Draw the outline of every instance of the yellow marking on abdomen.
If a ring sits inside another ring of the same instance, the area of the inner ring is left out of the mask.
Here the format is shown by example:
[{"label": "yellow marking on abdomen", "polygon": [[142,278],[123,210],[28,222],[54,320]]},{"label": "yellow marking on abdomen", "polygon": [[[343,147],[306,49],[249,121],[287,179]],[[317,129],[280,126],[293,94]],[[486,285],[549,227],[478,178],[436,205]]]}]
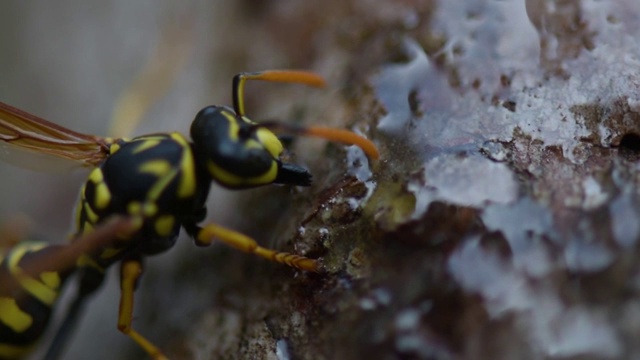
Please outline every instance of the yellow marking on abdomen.
[{"label": "yellow marking on abdomen", "polygon": [[52,289],[58,289],[61,285],[61,279],[59,273],[54,271],[45,271],[40,274],[40,281],[47,286]]},{"label": "yellow marking on abdomen", "polygon": [[49,306],[53,306],[58,296],[58,292],[50,288],[45,284],[39,281],[24,275],[20,271],[20,273],[14,275],[20,284],[23,289],[46,305]]},{"label": "yellow marking on abdomen", "polygon": [[45,284],[37,280],[25,275],[19,265],[19,261],[23,258],[26,253],[39,250],[46,246],[45,244],[37,244],[27,243],[15,247],[11,252],[10,256],[6,259],[7,265],[9,271],[19,283],[22,288],[31,295],[39,300],[43,303],[52,306],[56,299],[57,299],[58,293],[50,288]]},{"label": "yellow marking on abdomen", "polygon": [[20,333],[28,329],[33,324],[33,319],[31,315],[19,308],[15,299],[6,297],[0,297],[0,322],[7,326],[15,332]]},{"label": "yellow marking on abdomen", "polygon": [[20,359],[24,357],[31,352],[34,347],[33,344],[24,345],[24,346],[8,344],[4,343],[0,343],[0,358],[5,359]]}]

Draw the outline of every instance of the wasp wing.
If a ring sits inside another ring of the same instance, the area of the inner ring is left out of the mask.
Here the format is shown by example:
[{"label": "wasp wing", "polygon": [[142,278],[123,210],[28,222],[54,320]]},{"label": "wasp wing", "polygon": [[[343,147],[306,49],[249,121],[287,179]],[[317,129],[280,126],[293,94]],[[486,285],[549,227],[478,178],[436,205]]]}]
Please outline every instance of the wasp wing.
[{"label": "wasp wing", "polygon": [[48,155],[77,162],[84,166],[96,166],[103,162],[108,155],[112,140],[96,136],[83,134],[76,132],[33,115],[4,103],[0,102],[0,145],[5,144],[11,145],[27,151]]}]

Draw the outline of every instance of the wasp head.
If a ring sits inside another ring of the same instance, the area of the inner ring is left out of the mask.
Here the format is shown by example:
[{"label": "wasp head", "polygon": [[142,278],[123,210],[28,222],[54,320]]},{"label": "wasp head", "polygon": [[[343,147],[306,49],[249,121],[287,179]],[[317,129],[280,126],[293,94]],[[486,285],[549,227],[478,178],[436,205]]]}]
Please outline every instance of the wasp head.
[{"label": "wasp head", "polygon": [[230,108],[215,106],[210,106],[201,110],[195,117],[190,130],[195,156],[199,165],[205,168],[213,180],[228,188],[249,188],[273,183],[306,186],[310,185],[311,179],[310,173],[301,167],[292,164],[284,163],[279,159],[284,149],[282,144],[275,134],[268,129],[260,126],[247,118],[238,116]]}]

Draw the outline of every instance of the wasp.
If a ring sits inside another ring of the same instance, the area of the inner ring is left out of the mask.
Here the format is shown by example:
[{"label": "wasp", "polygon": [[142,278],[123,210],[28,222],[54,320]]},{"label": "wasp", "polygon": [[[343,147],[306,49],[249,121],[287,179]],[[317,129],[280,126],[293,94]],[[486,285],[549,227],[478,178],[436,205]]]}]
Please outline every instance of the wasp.
[{"label": "wasp", "polygon": [[[360,147],[372,160],[379,157],[378,150],[372,142],[350,131],[316,126],[297,126],[276,122],[254,122],[245,115],[244,84],[249,80],[296,83],[317,87],[325,86],[324,78],[312,72],[288,70],[271,70],[235,75],[232,85],[233,107],[208,106],[198,112],[190,128],[191,141],[178,132],[146,135],[127,139],[114,139],[79,133],[52,123],[6,104],[0,102],[0,141],[27,150],[72,160],[93,168],[81,189],[75,216],[75,230],[71,239],[79,239],[88,236],[108,218],[115,215],[127,216],[135,228],[131,235],[118,239],[78,258],[72,269],[80,275],[76,298],[72,302],[47,354],[48,359],[57,359],[71,332],[86,298],[99,288],[104,279],[106,268],[119,262],[121,291],[117,328],[132,339],[154,359],[166,359],[161,350],[132,327],[134,291],[142,272],[142,258],[166,251],[174,245],[181,228],[200,246],[209,246],[215,239],[240,250],[305,271],[318,272],[322,270],[317,260],[294,254],[265,248],[246,235],[213,223],[200,224],[206,219],[206,202],[212,181],[230,189],[245,189],[271,184],[310,186],[311,174],[303,167],[281,160],[284,148],[276,134],[283,132],[293,135],[318,137]],[[4,315],[0,313],[0,324]]]}]

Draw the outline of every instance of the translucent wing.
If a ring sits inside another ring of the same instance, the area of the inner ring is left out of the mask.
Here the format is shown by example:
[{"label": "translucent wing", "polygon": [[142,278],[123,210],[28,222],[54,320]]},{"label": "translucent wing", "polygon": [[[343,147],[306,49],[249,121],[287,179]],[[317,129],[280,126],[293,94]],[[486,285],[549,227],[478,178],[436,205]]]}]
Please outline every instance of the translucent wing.
[{"label": "translucent wing", "polygon": [[0,102],[0,144],[3,148],[16,147],[22,150],[48,155],[77,162],[84,166],[97,166],[109,155],[109,147],[113,140],[96,136],[83,134],[71,130],[45,120],[4,103]]}]

